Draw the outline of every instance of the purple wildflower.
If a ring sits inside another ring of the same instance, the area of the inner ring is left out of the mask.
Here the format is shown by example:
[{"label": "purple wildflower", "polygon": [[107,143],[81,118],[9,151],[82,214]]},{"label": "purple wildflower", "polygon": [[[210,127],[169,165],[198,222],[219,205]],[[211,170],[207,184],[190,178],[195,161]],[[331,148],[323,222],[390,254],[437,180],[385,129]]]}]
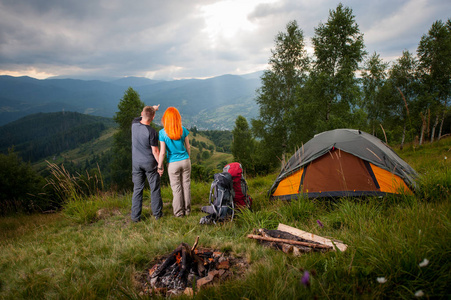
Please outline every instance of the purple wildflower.
[{"label": "purple wildflower", "polygon": [[324,227],[324,226],[320,220],[318,220],[316,221],[318,225],[322,228]]},{"label": "purple wildflower", "polygon": [[304,286],[309,287],[310,285],[310,275],[308,271],[304,271],[303,277],[301,278],[301,282]]}]

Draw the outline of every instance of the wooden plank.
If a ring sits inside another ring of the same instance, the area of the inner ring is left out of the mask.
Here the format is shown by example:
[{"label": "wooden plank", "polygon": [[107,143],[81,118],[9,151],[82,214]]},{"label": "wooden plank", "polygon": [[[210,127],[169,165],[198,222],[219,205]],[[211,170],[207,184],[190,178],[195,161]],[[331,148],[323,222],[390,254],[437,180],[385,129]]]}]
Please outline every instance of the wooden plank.
[{"label": "wooden plank", "polygon": [[258,235],[254,235],[250,234],[246,237],[253,239],[255,239],[267,241],[281,243],[285,243],[295,245],[300,245],[309,247],[313,248],[326,249],[331,249],[332,246],[325,245],[321,244],[318,244],[303,242],[295,240],[279,239],[280,238],[265,237]]},{"label": "wooden plank", "polygon": [[277,229],[283,231],[287,232],[302,238],[305,239],[317,242],[323,244],[323,245],[332,246],[334,251],[336,251],[334,244],[339,250],[344,251],[349,247],[345,244],[341,242],[337,241],[333,241],[329,239],[308,232],[280,223],[279,224]]}]

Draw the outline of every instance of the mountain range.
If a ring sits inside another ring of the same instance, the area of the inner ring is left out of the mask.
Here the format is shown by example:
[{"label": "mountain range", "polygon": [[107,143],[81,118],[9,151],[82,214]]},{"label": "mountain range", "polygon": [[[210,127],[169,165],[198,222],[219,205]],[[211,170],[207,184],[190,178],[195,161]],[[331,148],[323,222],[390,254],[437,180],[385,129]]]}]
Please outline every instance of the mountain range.
[{"label": "mountain range", "polygon": [[[29,77],[0,76],[0,126],[4,125],[28,115],[40,112],[72,111],[92,115],[112,118],[117,111],[118,104],[128,87],[132,87],[140,96],[141,100],[147,105],[160,104],[161,114],[169,106],[176,106],[182,115],[183,123],[186,127],[195,126],[200,129],[232,130],[237,115],[242,115],[248,119],[257,117],[258,107],[255,101],[256,91],[261,85],[260,77],[263,72],[259,72],[241,76],[237,75],[224,75],[207,79],[190,79],[167,81],[161,81],[138,77],[128,77],[106,81],[97,80],[64,79],[54,78],[41,80]],[[158,123],[160,116],[154,120]]]}]

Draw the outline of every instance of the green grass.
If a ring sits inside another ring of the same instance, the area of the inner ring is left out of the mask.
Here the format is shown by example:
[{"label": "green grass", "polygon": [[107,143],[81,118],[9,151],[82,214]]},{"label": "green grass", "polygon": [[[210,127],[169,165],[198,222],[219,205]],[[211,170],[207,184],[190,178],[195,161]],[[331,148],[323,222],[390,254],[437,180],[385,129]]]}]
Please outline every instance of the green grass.
[{"label": "green grass", "polygon": [[[210,183],[192,182],[193,214],[182,219],[172,217],[171,199],[172,195],[169,187],[163,187],[164,217],[157,222],[151,216],[148,190],[143,211],[143,222],[137,224],[130,222],[131,195],[97,194],[85,197],[72,197],[63,211],[56,214],[6,217],[0,219],[0,299],[146,299],[146,295],[140,294],[138,278],[160,257],[169,253],[182,242],[192,244],[197,236],[201,237],[198,246],[230,251],[246,260],[249,266],[244,273],[222,284],[201,289],[194,299],[334,299],[415,298],[415,293],[421,290],[425,297],[449,299],[451,276],[451,210],[450,199],[451,177],[449,163],[451,140],[444,140],[432,145],[426,145],[418,149],[407,149],[397,152],[420,173],[419,189],[415,196],[409,196],[360,199],[341,199],[334,201],[300,199],[292,202],[268,201],[266,194],[277,174],[248,179],[251,194],[254,200],[253,211],[243,211],[233,222],[220,225],[199,225],[199,219],[204,215],[199,208],[207,204]],[[246,237],[255,228],[275,229],[280,222],[315,234],[341,240],[349,246],[345,252],[314,253],[296,257],[263,247],[257,242]],[[310,287],[301,284],[301,278],[306,270],[311,274]],[[420,267],[425,258],[430,262],[426,266]],[[379,283],[377,278],[384,278],[386,283]],[[317,219],[325,226],[320,228]]]}]

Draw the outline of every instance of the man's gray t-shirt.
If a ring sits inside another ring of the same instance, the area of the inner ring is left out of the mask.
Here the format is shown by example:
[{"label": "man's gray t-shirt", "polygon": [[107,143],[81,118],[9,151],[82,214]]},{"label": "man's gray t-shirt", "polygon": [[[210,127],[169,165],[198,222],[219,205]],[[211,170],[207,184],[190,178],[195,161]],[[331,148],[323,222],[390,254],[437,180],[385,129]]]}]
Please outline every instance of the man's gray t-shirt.
[{"label": "man's gray t-shirt", "polygon": [[154,128],[149,125],[145,125],[140,123],[141,117],[133,119],[131,130],[132,130],[132,160],[133,164],[142,164],[149,163],[153,166],[157,167],[157,163],[154,156],[152,152],[151,146],[158,147],[158,134]]}]

